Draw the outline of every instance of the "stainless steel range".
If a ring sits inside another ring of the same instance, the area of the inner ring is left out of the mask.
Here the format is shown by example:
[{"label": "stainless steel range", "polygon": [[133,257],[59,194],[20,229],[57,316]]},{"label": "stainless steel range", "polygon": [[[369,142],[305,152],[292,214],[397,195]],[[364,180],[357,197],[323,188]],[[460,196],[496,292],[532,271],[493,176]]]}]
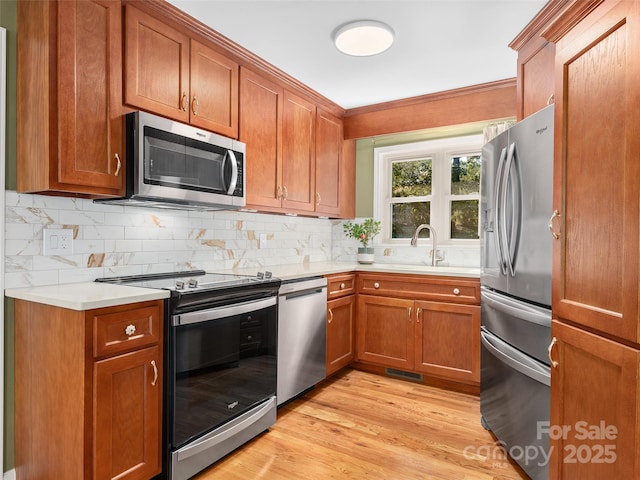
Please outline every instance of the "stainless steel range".
[{"label": "stainless steel range", "polygon": [[277,333],[277,303],[280,280],[267,273],[255,277],[209,273],[197,271],[97,279],[101,281],[170,291],[170,298],[166,300],[165,337],[165,418],[164,433],[165,445],[163,474],[157,478],[186,480],[273,425],[276,419]]}]

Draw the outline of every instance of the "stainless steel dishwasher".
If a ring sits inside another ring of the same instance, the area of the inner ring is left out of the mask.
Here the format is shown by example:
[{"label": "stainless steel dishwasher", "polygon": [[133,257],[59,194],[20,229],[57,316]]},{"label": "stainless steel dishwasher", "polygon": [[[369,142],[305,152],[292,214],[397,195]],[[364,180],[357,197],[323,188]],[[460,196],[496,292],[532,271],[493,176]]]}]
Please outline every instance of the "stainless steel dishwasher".
[{"label": "stainless steel dishwasher", "polygon": [[279,406],[313,386],[326,377],[326,326],[327,280],[321,277],[314,277],[299,280],[283,282],[279,290],[278,319],[277,390],[277,405]]}]

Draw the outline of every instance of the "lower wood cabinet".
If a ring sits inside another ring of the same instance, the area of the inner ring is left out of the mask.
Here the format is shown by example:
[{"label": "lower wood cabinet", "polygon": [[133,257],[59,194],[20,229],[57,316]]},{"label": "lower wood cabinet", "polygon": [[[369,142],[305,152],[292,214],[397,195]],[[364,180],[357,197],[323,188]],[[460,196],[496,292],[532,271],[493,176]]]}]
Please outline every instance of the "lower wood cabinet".
[{"label": "lower wood cabinet", "polygon": [[162,437],[161,423],[157,421],[161,415],[161,395],[159,373],[160,345],[116,356],[94,363],[94,397],[95,411],[93,436],[95,452],[94,465],[94,479],[133,478],[150,478],[156,473],[161,460],[158,439]]},{"label": "lower wood cabinet", "polygon": [[638,459],[638,447],[640,440],[640,389],[637,384],[640,373],[640,350],[630,347],[558,321],[554,320],[552,326],[553,339],[550,354],[553,361],[551,383],[550,462],[549,479],[574,479],[587,480],[640,478],[640,463]]},{"label": "lower wood cabinet", "polygon": [[415,346],[415,357],[414,371],[471,383],[480,383],[480,307],[473,305],[462,305],[447,303],[417,301],[416,305]]},{"label": "lower wood cabinet", "polygon": [[[416,373],[421,373],[447,380],[478,386],[480,378],[480,323],[479,284],[478,280],[401,275],[360,274],[358,278],[358,296],[356,334],[356,359],[360,362]],[[452,300],[450,302],[430,301],[431,298]],[[459,295],[461,303],[454,303]]]},{"label": "lower wood cabinet", "polygon": [[17,479],[54,478],[69,480],[144,480],[149,479],[161,472],[162,424],[162,300],[83,311],[72,310],[20,300],[15,300],[15,459]]},{"label": "lower wood cabinet", "polygon": [[354,339],[356,315],[355,274],[347,273],[327,276],[328,285],[326,359],[326,375],[329,376],[352,363],[355,356],[355,343]]},{"label": "lower wood cabinet", "polygon": [[356,307],[355,294],[333,300],[327,301],[327,335],[326,358],[326,374],[328,376],[349,365],[354,360],[354,328]]}]

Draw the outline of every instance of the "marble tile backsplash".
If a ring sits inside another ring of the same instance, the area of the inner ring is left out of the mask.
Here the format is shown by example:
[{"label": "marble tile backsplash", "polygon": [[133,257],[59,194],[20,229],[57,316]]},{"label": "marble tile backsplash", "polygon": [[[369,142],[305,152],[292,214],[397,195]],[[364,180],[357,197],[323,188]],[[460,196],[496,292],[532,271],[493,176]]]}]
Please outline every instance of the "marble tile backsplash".
[{"label": "marble tile backsplash", "polygon": [[[24,194],[6,190],[5,199],[5,288],[92,281],[99,277],[196,269],[215,271],[243,268],[267,269],[273,265],[334,261],[354,262],[358,241],[344,237],[341,221],[243,212],[193,212],[97,204],[85,199]],[[73,255],[43,256],[43,228],[63,227],[73,229]],[[376,262],[410,264],[425,261],[428,246],[416,248],[402,246],[386,247],[376,246]],[[444,250],[449,265],[479,267],[479,247],[438,247]],[[266,237],[266,248],[259,248],[260,234]]]}]

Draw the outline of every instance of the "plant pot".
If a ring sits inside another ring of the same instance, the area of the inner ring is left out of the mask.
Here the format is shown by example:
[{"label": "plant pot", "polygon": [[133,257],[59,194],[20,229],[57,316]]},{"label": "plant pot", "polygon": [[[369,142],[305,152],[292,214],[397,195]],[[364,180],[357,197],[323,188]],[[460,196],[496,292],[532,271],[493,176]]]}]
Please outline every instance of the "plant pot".
[{"label": "plant pot", "polygon": [[374,248],[370,247],[359,247],[357,254],[357,261],[362,264],[370,264],[374,263],[375,256],[374,255]]}]

